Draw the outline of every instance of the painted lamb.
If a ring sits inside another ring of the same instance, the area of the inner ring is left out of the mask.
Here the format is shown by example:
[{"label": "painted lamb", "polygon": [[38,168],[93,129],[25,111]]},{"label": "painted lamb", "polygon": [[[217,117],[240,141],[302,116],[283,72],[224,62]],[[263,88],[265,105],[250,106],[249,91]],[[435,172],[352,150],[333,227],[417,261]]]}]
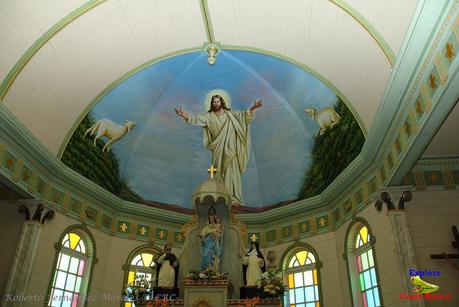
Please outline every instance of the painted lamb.
[{"label": "painted lamb", "polygon": [[136,127],[136,122],[130,121],[125,120],[125,122],[123,126],[115,123],[109,119],[103,119],[99,120],[85,132],[85,137],[89,132],[91,136],[96,135],[94,139],[94,146],[96,146],[96,141],[103,136],[110,138],[103,148],[103,151],[107,150],[109,152],[113,144],[125,136],[132,129]]}]

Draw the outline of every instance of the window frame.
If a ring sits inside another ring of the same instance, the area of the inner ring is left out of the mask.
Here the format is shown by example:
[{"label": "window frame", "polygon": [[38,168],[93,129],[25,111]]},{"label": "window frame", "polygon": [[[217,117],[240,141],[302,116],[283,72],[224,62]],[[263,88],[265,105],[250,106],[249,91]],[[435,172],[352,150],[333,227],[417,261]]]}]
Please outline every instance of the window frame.
[{"label": "window frame", "polygon": [[[351,306],[359,307],[363,307],[362,292],[360,287],[359,274],[356,262],[356,257],[363,254],[371,249],[373,258],[377,285],[378,293],[381,307],[384,306],[377,260],[375,244],[376,243],[376,239],[368,223],[365,219],[359,217],[353,219],[347,229],[345,236],[343,257],[345,260],[347,269],[349,290],[351,302]],[[362,227],[367,227],[369,238],[368,242],[358,247],[356,245],[359,232]]]},{"label": "window frame", "polygon": [[[290,306],[289,299],[288,275],[293,274],[297,272],[303,272],[316,270],[317,272],[318,299],[319,306],[323,306],[323,299],[321,276],[320,270],[323,266],[323,264],[320,260],[318,255],[314,248],[310,245],[302,242],[298,242],[288,247],[282,256],[280,262],[280,268],[284,273],[284,282],[286,286],[286,291],[285,291],[283,300],[286,306]],[[306,264],[301,266],[290,268],[288,267],[291,260],[297,253],[302,251],[307,251],[308,253],[312,253],[315,259],[315,263]]]},{"label": "window frame", "polygon": [[[47,291],[47,296],[43,306],[48,307],[50,300],[55,288],[54,281],[54,277],[58,269],[57,266],[61,254],[76,258],[85,261],[85,268],[82,276],[81,277],[80,291],[78,293],[78,300],[77,307],[87,306],[88,302],[87,298],[89,293],[92,279],[92,274],[94,269],[94,265],[98,262],[98,258],[96,256],[96,247],[94,238],[85,223],[80,225],[73,225],[66,228],[60,235],[58,240],[54,245],[55,251],[55,255],[51,272],[50,279]],[[84,243],[86,253],[83,253],[64,246],[63,241],[66,235],[71,233],[76,233]],[[66,279],[68,278],[68,274],[73,274],[66,270]]]},{"label": "window frame", "polygon": [[[122,267],[124,271],[123,283],[123,287],[121,297],[125,297],[125,286],[128,282],[129,276],[130,271],[135,271],[148,274],[151,273],[155,280],[156,282],[156,274],[157,260],[164,251],[156,246],[148,245],[143,245],[134,249],[129,255],[126,262]],[[156,264],[154,269],[151,270],[151,272],[145,267],[142,267],[131,264],[136,256],[143,253],[149,253],[153,255],[152,261]],[[121,301],[120,304],[121,307],[129,306],[127,304],[132,302]],[[157,285],[151,285],[151,288],[153,288]],[[133,306],[132,303],[130,306]]]}]

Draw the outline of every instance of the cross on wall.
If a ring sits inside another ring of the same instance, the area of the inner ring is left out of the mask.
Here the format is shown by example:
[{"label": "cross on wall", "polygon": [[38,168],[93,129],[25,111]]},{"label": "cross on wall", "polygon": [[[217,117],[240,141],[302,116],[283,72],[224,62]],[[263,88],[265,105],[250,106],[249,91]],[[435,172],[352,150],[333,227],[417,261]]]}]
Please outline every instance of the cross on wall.
[{"label": "cross on wall", "polygon": [[[451,254],[443,252],[442,254],[431,254],[430,257],[432,259],[446,259],[455,269],[459,271],[459,267],[453,262],[452,263],[451,259],[459,259],[459,254]],[[451,242],[453,248],[459,251],[459,235],[458,230],[456,226],[452,226],[452,230],[454,238],[454,241]]]}]

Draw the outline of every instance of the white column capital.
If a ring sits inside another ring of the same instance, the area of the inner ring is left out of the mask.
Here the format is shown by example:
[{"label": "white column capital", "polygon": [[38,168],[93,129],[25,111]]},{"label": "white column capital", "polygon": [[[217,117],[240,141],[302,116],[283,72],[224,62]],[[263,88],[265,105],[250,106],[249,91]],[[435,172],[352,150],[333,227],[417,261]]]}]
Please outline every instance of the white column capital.
[{"label": "white column capital", "polygon": [[50,220],[54,217],[55,213],[53,209],[41,200],[37,199],[22,199],[18,201],[18,212],[24,214],[25,214],[25,221],[36,221],[44,225],[46,220]]}]

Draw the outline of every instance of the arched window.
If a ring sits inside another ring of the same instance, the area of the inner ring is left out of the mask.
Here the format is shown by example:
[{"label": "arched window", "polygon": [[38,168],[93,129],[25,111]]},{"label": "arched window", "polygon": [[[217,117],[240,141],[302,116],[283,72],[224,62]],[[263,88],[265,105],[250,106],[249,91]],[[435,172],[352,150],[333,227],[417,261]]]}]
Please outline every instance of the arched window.
[{"label": "arched window", "polygon": [[84,306],[86,301],[85,299],[89,287],[90,277],[92,270],[92,265],[95,261],[94,242],[92,238],[84,227],[80,226],[72,226],[64,232],[56,246],[57,254],[50,288],[48,306],[67,306],[71,307]]},{"label": "arched window", "polygon": [[378,285],[378,274],[375,261],[374,250],[374,238],[371,234],[368,224],[361,219],[351,225],[348,230],[346,247],[347,251],[346,255],[351,287],[353,306],[374,307],[382,306],[381,300],[380,289]]},{"label": "arched window", "polygon": [[306,245],[301,246],[295,246],[286,253],[283,258],[283,271],[285,272],[287,289],[286,288],[285,306],[294,307],[292,306],[311,307],[317,307],[321,306],[320,276],[319,271],[320,263],[317,258],[317,255],[313,249]]},{"label": "arched window", "polygon": [[[150,289],[155,286],[156,282],[156,260],[159,254],[161,254],[161,249],[153,248],[149,246],[142,246],[133,251],[129,257],[127,263],[122,267],[125,271],[125,281],[124,285],[134,284],[141,279],[146,280],[150,282]],[[133,307],[136,305],[132,302],[125,302],[124,305],[126,307]]]}]

